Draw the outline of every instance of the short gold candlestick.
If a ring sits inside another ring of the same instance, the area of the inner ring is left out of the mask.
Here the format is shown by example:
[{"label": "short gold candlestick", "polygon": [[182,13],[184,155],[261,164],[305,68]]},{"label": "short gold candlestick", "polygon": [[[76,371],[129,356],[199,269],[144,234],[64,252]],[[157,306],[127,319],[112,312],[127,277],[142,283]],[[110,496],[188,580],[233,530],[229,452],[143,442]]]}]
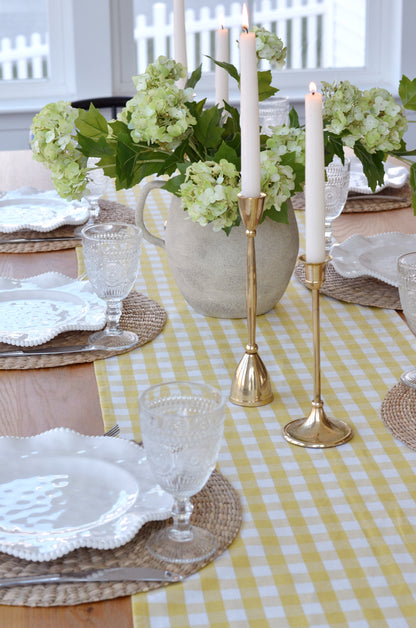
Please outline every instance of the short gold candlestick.
[{"label": "short gold candlestick", "polygon": [[235,404],[242,406],[261,406],[270,403],[273,398],[268,373],[258,353],[258,349],[255,339],[257,304],[257,289],[255,243],[256,230],[263,214],[265,194],[261,193],[260,197],[246,197],[238,194],[239,210],[246,229],[247,241],[247,289],[246,293],[247,307],[248,342],[245,348],[245,353],[237,367],[231,386],[230,401]]},{"label": "short gold candlestick", "polygon": [[314,397],[311,411],[308,417],[294,420],[288,423],[283,429],[283,435],[288,442],[299,446],[315,448],[325,448],[337,446],[347,442],[352,438],[353,434],[352,428],[344,421],[336,419],[329,419],[325,413],[321,396],[320,346],[319,301],[319,291],[325,279],[325,269],[327,262],[331,259],[329,255],[323,263],[307,263],[303,254],[299,259],[305,266],[306,282],[312,291],[312,313],[313,335],[314,369]]}]

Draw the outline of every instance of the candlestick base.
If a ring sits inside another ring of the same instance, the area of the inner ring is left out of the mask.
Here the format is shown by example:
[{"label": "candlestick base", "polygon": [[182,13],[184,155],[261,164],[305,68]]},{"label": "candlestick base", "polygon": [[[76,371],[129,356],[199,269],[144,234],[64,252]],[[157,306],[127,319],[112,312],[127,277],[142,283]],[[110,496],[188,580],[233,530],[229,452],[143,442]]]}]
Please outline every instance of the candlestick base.
[{"label": "candlestick base", "polygon": [[269,377],[266,368],[257,352],[252,353],[246,352],[243,356],[238,365],[232,382],[230,396],[230,401],[236,405],[257,407],[265,405],[269,403],[273,400]]},{"label": "candlestick base", "polygon": [[338,446],[347,442],[353,437],[353,429],[344,421],[337,419],[329,419],[326,415],[324,410],[322,401],[313,401],[311,411],[308,417],[294,420],[287,424],[283,429],[283,435],[287,441],[298,446],[316,448],[326,448]]}]

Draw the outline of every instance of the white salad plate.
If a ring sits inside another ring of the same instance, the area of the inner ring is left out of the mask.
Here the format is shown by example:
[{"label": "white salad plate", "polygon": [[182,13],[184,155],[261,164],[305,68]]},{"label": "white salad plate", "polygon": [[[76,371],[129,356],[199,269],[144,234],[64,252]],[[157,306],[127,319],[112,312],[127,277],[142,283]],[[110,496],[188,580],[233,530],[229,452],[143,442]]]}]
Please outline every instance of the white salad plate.
[{"label": "white salad plate", "polygon": [[64,331],[75,330],[97,330],[104,327],[106,319],[106,303],[96,295],[88,281],[80,281],[66,276],[57,272],[49,272],[34,277],[18,279],[0,277],[0,341],[14,345],[27,347],[45,343]]},{"label": "white salad plate", "polygon": [[[394,163],[388,160],[384,164],[385,173],[383,186],[378,185],[375,191],[376,193],[387,187],[399,188],[404,186],[409,176],[409,171],[404,166],[398,166]],[[364,194],[373,194],[372,190],[368,185],[367,177],[364,175],[362,163],[356,156],[351,157],[350,174],[350,180],[349,191]]]},{"label": "white salad plate", "polygon": [[167,519],[170,515],[173,498],[162,490],[154,480],[143,448],[127,440],[98,436],[86,436],[65,428],[56,428],[31,437],[0,437],[0,551],[26,560],[45,561],[56,559],[77,548],[86,547],[101,549],[112,549],[128,542],[147,521]]},{"label": "white salad plate", "polygon": [[398,288],[399,280],[397,268],[397,259],[403,254],[416,251],[416,234],[406,234],[395,232],[378,234],[371,236],[353,235],[340,244],[336,244],[331,248],[332,262],[334,268],[340,275],[346,278],[354,278],[364,276],[371,276]]},{"label": "white salad plate", "polygon": [[61,198],[55,190],[41,191],[28,187],[5,193],[0,199],[0,232],[9,233],[23,229],[28,229],[40,232],[47,232],[64,225],[79,225],[87,221],[89,214],[89,204],[84,198],[80,201],[69,201]]}]

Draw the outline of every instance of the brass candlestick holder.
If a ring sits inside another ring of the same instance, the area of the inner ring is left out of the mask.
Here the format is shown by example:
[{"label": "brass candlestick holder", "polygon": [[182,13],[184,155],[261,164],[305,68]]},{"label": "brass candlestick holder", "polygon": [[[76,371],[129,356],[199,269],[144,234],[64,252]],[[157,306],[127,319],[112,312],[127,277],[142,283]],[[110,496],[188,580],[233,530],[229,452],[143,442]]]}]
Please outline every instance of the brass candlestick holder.
[{"label": "brass candlestick holder", "polygon": [[306,282],[312,291],[312,311],[314,366],[314,397],[311,411],[308,417],[294,420],[288,423],[283,429],[283,435],[288,442],[299,446],[315,448],[325,448],[337,446],[347,442],[352,438],[353,434],[352,428],[344,421],[335,419],[329,419],[324,411],[321,395],[320,350],[319,298],[319,291],[325,279],[325,269],[327,262],[331,259],[329,255],[323,263],[307,263],[303,254],[299,259],[305,266]]},{"label": "brass candlestick holder", "polygon": [[257,304],[257,291],[255,243],[256,230],[263,214],[265,194],[261,193],[259,197],[246,197],[238,194],[239,210],[246,229],[247,241],[247,312],[248,342],[245,348],[245,353],[237,367],[231,386],[230,401],[235,404],[242,406],[261,406],[270,403],[273,398],[268,373],[258,353],[258,349],[255,339]]}]

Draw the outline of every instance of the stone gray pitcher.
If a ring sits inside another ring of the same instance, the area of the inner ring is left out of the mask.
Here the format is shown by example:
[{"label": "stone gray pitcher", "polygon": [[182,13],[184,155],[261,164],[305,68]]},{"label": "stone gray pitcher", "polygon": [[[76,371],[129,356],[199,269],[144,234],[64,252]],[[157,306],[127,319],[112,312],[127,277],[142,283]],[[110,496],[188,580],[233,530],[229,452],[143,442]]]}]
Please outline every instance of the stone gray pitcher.
[{"label": "stone gray pitcher", "polygon": [[[215,233],[210,225],[202,226],[188,218],[187,213],[182,207],[180,198],[173,196],[169,208],[164,239],[149,232],[145,224],[144,213],[147,196],[152,189],[163,187],[164,181],[156,180],[144,185],[138,198],[136,210],[136,223],[143,231],[144,238],[155,245],[166,249],[171,271],[178,287],[188,304],[198,312],[207,316],[222,318],[245,318],[247,313],[246,304],[246,276],[247,242],[244,225],[232,228],[229,237],[222,230]],[[257,279],[257,314],[261,315],[271,310],[283,295],[289,282],[297,260],[299,245],[299,236],[296,218],[290,201],[288,210],[289,224],[278,223],[268,218],[258,227],[255,240]]]}]

